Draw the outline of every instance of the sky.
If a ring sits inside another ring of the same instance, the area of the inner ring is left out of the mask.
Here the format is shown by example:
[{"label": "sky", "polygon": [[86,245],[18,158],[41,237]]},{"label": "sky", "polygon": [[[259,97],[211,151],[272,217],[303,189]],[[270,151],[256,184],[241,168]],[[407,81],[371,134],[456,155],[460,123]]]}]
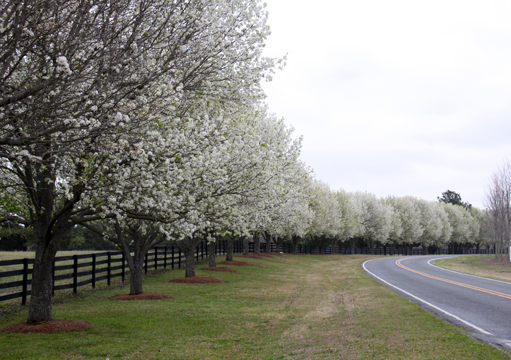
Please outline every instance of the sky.
[{"label": "sky", "polygon": [[484,197],[491,176],[506,159],[511,159],[511,1],[431,0],[427,1],[367,0],[266,0],[272,34],[267,42],[264,56],[281,57],[287,54],[287,66],[275,74],[272,82],[264,84],[270,111],[283,118],[288,126],[294,126],[296,136],[303,136],[302,160],[314,170],[315,178],[329,184],[333,190],[366,191],[381,197],[409,195],[433,201],[448,189],[459,193],[463,200],[484,209]]}]

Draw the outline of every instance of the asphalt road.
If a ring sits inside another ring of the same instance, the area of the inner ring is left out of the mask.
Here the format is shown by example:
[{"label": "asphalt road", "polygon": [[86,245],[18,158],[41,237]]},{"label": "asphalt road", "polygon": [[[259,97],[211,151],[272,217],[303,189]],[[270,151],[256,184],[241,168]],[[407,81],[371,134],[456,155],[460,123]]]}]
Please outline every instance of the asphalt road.
[{"label": "asphalt road", "polygon": [[441,268],[430,264],[431,260],[450,256],[440,256],[389,257],[370,260],[362,264],[365,271],[371,276],[409,300],[418,304],[425,310],[432,312],[444,320],[457,326],[465,328],[471,336],[492,344],[499,345],[511,351],[511,283],[464,274]]}]

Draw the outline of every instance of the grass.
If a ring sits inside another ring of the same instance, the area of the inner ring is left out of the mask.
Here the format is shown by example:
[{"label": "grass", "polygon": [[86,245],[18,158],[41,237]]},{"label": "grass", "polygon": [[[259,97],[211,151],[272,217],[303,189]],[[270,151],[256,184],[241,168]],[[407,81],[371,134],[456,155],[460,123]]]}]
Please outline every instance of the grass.
[{"label": "grass", "polygon": [[453,270],[469,274],[511,282],[511,264],[507,259],[505,255],[503,258],[504,262],[496,261],[495,255],[474,255],[470,256],[462,256],[435,260],[433,264]]},{"label": "grass", "polygon": [[[67,294],[54,300],[54,319],[87,320],[95,325],[85,333],[33,334],[0,333],[2,359],[205,359],[393,359],[509,359],[507,353],[464,335],[463,331],[444,322],[383,286],[365,274],[359,264],[373,256],[302,256],[288,255],[283,257],[262,260],[248,259],[258,267],[237,267],[238,273],[214,273],[197,270],[198,275],[223,277],[226,282],[221,284],[182,284],[168,283],[168,279],[185,276],[183,271],[160,271],[144,277],[144,290],[172,294],[176,299],[169,300],[122,302],[110,300],[111,296],[129,291],[126,287],[97,291],[83,291],[77,295]],[[27,308],[19,306],[14,310],[0,312],[0,327],[24,322]]]}]

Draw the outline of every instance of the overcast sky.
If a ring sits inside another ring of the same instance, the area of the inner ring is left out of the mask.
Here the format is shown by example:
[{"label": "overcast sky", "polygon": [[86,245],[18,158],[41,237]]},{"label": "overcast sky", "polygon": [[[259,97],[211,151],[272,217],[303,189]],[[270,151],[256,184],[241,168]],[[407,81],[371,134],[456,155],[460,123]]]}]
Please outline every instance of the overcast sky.
[{"label": "overcast sky", "polygon": [[409,195],[433,201],[447,189],[459,192],[464,200],[483,208],[484,196],[490,176],[511,152],[511,1],[473,1],[431,0],[427,1],[365,0],[266,0],[272,34],[267,43],[266,55],[277,57],[287,54],[287,66],[276,74],[272,82],[264,85],[270,110],[295,128],[295,134],[304,136],[302,160],[314,169],[316,178],[329,184],[332,189],[339,189],[368,191],[382,197],[389,195]]}]

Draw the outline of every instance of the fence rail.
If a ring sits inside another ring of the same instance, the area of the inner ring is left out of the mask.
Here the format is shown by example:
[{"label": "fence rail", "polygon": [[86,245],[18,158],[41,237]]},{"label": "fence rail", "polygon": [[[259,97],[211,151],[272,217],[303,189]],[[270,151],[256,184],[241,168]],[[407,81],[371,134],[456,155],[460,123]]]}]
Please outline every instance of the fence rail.
[{"label": "fence rail", "polygon": [[[105,252],[56,257],[53,266],[53,293],[60,290],[71,289],[77,294],[77,288],[91,284],[92,289],[102,280],[110,287],[112,279],[119,278],[124,282],[129,270],[123,251],[109,251]],[[11,270],[0,272],[0,302],[13,299],[20,298],[23,305],[27,303],[27,297],[31,295],[31,289],[34,259],[25,258],[21,259],[0,261],[0,269],[6,267]],[[176,246],[158,246],[148,251],[144,261],[144,269],[145,273],[153,269],[179,269],[184,263],[185,256]],[[285,253],[298,252],[304,254],[320,253],[325,254],[369,254],[369,248],[356,248],[352,253],[351,248],[337,247],[317,247],[300,244],[294,252],[292,244],[285,243],[280,250]],[[412,248],[394,248],[394,255],[422,255],[422,249]],[[205,241],[196,246],[195,256],[196,260],[203,259],[208,256],[208,250]],[[463,254],[494,254],[493,249],[489,251],[485,249],[464,249]],[[391,255],[391,247],[378,247],[374,249],[374,255]],[[226,254],[226,241],[218,241],[215,252],[219,254]],[[234,241],[233,253],[243,253],[243,241]],[[249,242],[249,253],[254,253],[254,242]],[[437,254],[448,254],[448,249],[438,249]],[[261,252],[266,252],[266,243],[260,243]],[[270,251],[276,251],[276,245],[271,243]]]}]

